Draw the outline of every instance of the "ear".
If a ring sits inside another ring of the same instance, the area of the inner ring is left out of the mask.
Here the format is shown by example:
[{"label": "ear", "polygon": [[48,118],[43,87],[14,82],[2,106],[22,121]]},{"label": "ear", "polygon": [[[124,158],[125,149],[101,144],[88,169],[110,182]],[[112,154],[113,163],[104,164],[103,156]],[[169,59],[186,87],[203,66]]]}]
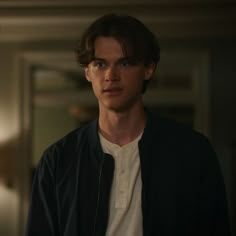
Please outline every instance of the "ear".
[{"label": "ear", "polygon": [[156,68],[156,64],[152,63],[146,66],[146,70],[144,80],[150,80],[150,79],[154,73]]},{"label": "ear", "polygon": [[89,74],[89,69],[90,68],[86,67],[84,69],[85,76],[88,82],[91,82]]}]

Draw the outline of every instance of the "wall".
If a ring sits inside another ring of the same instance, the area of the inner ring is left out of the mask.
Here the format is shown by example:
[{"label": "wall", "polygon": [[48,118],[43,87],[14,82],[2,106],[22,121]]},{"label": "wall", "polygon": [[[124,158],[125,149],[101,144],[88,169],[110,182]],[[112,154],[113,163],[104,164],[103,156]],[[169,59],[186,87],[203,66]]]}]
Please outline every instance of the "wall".
[{"label": "wall", "polygon": [[5,235],[7,236],[16,235],[17,218],[18,214],[17,210],[18,198],[18,193],[16,189],[17,183],[16,175],[17,169],[17,140],[19,136],[19,122],[17,114],[18,108],[18,99],[17,95],[19,92],[18,82],[15,80],[13,72],[14,63],[13,56],[16,50],[12,45],[6,44],[0,44],[0,65],[1,69],[0,80],[0,235]]}]

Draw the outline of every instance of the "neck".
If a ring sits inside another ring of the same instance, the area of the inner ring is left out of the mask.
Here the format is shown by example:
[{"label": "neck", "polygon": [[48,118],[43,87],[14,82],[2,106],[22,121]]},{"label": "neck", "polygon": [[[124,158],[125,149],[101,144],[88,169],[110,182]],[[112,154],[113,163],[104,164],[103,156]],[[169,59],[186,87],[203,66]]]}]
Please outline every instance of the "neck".
[{"label": "neck", "polygon": [[99,131],[103,137],[110,141],[110,142],[120,145],[118,146],[122,146],[132,141],[139,136],[144,129],[146,121],[146,115],[144,110],[143,108],[135,111],[123,112],[118,112],[110,111],[105,113],[101,112],[100,111],[99,120]]}]

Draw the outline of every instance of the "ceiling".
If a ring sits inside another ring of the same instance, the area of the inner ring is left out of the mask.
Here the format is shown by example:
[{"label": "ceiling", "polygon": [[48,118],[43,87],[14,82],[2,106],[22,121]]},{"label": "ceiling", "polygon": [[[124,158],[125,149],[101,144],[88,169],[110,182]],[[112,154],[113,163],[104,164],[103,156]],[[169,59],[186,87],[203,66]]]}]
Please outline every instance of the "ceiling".
[{"label": "ceiling", "polygon": [[142,20],[163,38],[187,38],[236,38],[236,1],[230,0],[112,0],[79,0],[75,1],[71,0],[30,0],[26,1],[16,0],[12,1],[0,0],[0,41],[25,41],[54,39],[65,40],[78,38],[85,27],[93,20],[99,16],[109,12],[114,12],[134,15]]}]

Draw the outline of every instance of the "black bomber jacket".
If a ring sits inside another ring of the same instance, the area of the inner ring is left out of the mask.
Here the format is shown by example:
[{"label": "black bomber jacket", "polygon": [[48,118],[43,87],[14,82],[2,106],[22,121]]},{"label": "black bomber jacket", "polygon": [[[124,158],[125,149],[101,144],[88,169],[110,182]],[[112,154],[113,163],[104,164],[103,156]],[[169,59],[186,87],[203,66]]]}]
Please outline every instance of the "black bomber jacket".
[{"label": "black bomber jacket", "polygon": [[[142,183],[143,236],[205,236],[229,236],[229,224],[225,188],[218,161],[214,152],[206,137],[184,126],[169,120],[161,118],[157,115],[148,112],[147,124],[139,144]],[[114,169],[114,162],[112,156],[103,153],[98,136],[98,121],[97,120],[73,131],[47,149],[42,156],[37,168],[32,188],[32,194],[26,231],[26,236],[105,236],[108,219],[110,193]]]}]

